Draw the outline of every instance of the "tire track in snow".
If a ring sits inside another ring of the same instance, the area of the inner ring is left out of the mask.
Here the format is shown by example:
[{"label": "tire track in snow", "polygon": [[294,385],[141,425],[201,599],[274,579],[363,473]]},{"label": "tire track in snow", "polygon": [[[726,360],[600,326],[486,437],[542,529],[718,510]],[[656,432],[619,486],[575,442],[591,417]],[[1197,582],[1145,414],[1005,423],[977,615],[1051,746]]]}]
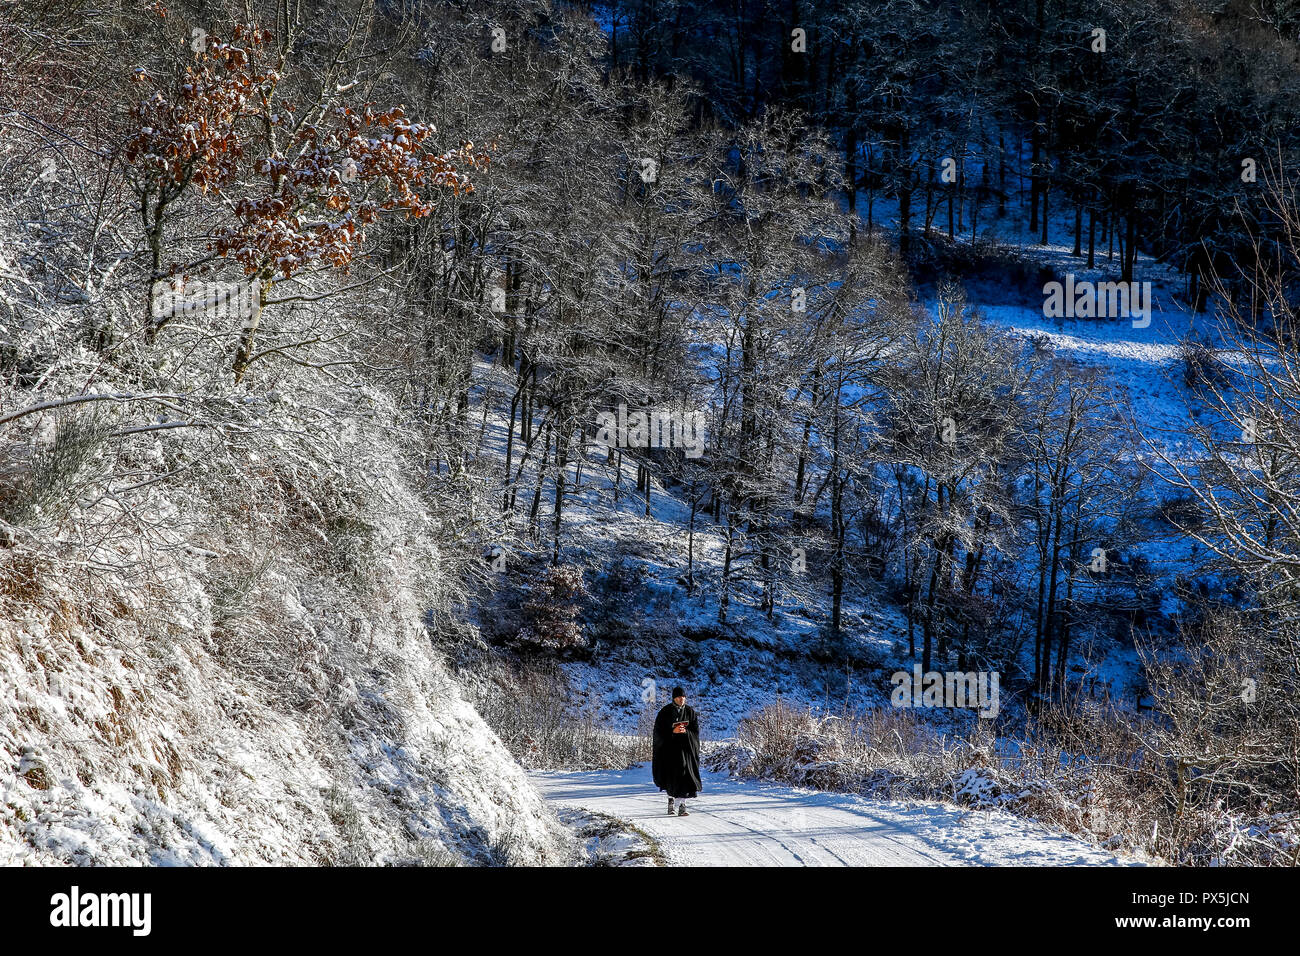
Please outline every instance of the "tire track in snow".
[{"label": "tire track in snow", "polygon": [[634,824],[658,840],[665,856],[672,864],[710,866],[879,866],[1026,865],[1111,865],[1122,862],[1100,848],[1007,813],[971,810],[941,803],[906,803],[870,800],[855,795],[802,790],[730,778],[720,773],[704,773],[701,798],[689,802],[688,817],[667,816],[665,796],[653,786],[648,765],[637,765],[625,770],[582,772],[532,772],[531,779],[543,797],[553,804],[600,812]]}]

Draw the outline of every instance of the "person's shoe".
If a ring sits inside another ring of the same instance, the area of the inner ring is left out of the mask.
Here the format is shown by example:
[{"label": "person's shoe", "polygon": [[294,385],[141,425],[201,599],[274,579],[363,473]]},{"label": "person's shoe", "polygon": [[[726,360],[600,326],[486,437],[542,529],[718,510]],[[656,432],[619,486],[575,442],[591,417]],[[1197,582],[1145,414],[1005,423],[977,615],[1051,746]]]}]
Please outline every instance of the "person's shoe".
[{"label": "person's shoe", "polygon": [[680,807],[677,815],[683,817],[689,815],[684,802]]},{"label": "person's shoe", "polygon": [[[674,799],[670,797],[668,803],[668,815],[674,815],[675,811],[674,804]],[[684,811],[684,804],[682,808]]]}]

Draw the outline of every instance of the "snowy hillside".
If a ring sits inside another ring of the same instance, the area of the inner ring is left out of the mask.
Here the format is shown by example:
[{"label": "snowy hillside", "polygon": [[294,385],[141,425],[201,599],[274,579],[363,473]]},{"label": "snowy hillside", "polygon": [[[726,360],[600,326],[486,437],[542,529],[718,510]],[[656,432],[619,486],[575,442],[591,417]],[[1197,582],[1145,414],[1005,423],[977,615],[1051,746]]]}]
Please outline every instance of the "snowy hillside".
[{"label": "snowy hillside", "polygon": [[[69,538],[45,538],[18,531],[0,554],[0,797],[0,864],[344,864],[567,863],[573,856],[572,838],[530,788],[520,769],[439,662],[424,622],[440,561],[427,540],[430,518],[402,481],[385,435],[372,427],[349,425],[332,437],[311,428],[285,439],[267,473],[250,481],[204,457],[207,488],[186,494],[156,489],[134,515],[176,515],[179,524],[146,537],[109,537],[110,545],[93,551]],[[158,438],[138,438],[131,453],[143,457],[166,453]],[[225,502],[238,501],[250,520],[229,515]],[[332,559],[323,564],[312,555],[323,546]],[[100,528],[98,511],[82,519]]]}]

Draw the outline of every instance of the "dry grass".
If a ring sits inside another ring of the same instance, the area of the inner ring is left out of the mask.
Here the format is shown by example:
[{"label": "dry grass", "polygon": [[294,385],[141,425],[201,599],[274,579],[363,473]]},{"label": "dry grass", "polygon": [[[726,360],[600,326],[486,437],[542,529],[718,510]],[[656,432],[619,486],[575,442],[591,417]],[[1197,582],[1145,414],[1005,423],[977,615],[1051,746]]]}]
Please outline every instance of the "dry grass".
[{"label": "dry grass", "polygon": [[886,799],[931,799],[1016,813],[1117,850],[1182,864],[1295,865],[1300,815],[1292,813],[1233,814],[1219,800],[1207,799],[1179,808],[1174,771],[1152,755],[1131,718],[1098,708],[1059,709],[1041,716],[1032,731],[1015,740],[995,739],[982,723],[963,735],[937,735],[910,711],[878,711],[821,715],[777,701],[741,723],[735,744],[719,748],[705,759],[710,768],[801,787],[858,793]]},{"label": "dry grass", "polygon": [[557,665],[546,663],[498,663],[488,678],[480,680],[472,695],[472,701],[484,719],[523,766],[533,769],[621,769],[637,761],[649,759],[648,738],[612,736],[599,718],[576,702],[567,678]]}]

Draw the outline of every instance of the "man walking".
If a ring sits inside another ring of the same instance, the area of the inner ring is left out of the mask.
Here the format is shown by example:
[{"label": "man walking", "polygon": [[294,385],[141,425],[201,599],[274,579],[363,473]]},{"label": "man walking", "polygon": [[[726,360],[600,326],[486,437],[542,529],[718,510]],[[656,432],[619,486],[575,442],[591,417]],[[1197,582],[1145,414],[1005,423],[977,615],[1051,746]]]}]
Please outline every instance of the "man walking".
[{"label": "man walking", "polygon": [[659,711],[654,725],[652,772],[654,782],[659,789],[668,792],[668,815],[675,813],[674,800],[680,801],[680,808],[675,811],[680,816],[688,816],[685,802],[686,798],[695,798],[702,787],[699,772],[699,729],[696,713],[687,705],[684,688],[677,686],[672,690],[672,701]]}]

